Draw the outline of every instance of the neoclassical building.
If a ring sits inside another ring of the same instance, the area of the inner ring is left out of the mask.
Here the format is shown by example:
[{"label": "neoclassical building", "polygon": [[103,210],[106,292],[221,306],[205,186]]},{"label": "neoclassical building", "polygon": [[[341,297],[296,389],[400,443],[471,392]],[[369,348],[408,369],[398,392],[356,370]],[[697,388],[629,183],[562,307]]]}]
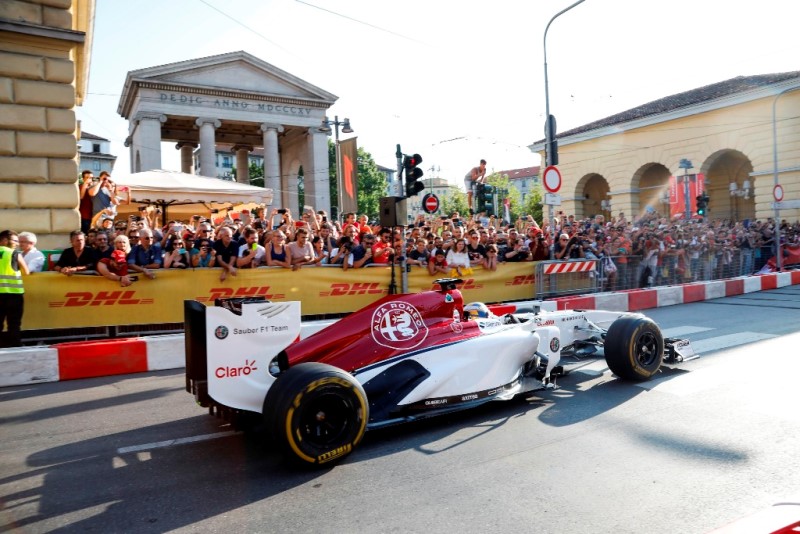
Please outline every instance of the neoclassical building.
[{"label": "neoclassical building", "polygon": [[[302,165],[306,204],[330,211],[327,136],[320,128],[328,108],[339,98],[243,51],[224,54],[137,70],[128,72],[117,112],[129,122],[129,134],[126,143],[130,150],[131,173],[161,168],[161,141],[174,141],[181,153],[182,171],[212,177],[217,176],[215,151],[217,144],[230,145],[239,172],[238,181],[248,183],[248,155],[257,147],[263,147],[265,186],[274,190],[275,206],[298,207],[298,173]],[[199,147],[199,169],[194,169],[193,152]]]},{"label": "neoclassical building", "polygon": [[[663,98],[559,134],[559,169],[562,175],[562,210],[580,217],[596,214],[637,216],[647,211],[654,211],[664,215],[675,212],[675,188],[682,188],[681,176],[688,174],[700,177],[710,198],[709,215],[712,219],[765,219],[774,215],[773,192],[776,172],[786,200],[800,200],[800,71],[738,77]],[[779,217],[792,221],[800,218],[800,209],[781,209]],[[529,146],[544,158],[544,139]],[[681,166],[682,159],[691,162],[692,168]]]}]

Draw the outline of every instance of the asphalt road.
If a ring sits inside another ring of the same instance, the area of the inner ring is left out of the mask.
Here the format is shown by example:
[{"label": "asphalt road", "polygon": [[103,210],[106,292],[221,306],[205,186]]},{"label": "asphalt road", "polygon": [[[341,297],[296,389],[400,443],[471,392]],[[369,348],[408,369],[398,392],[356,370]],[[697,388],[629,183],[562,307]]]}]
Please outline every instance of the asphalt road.
[{"label": "asphalt road", "polygon": [[800,286],[766,292],[647,311],[669,335],[688,336],[704,355],[645,384],[625,383],[606,372],[602,360],[560,380],[558,389],[441,418],[368,433],[362,445],[340,465],[324,470],[296,470],[273,451],[265,438],[234,433],[195,404],[185,391],[182,370],[0,389],[0,530],[24,532],[360,532],[615,532],[704,533],[781,501],[800,500]]}]

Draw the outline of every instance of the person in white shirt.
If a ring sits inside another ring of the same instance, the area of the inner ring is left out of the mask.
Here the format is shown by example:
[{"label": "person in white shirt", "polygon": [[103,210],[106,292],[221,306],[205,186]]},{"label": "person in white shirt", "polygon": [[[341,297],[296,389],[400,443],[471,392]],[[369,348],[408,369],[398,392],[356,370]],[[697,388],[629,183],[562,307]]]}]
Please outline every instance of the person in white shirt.
[{"label": "person in white shirt", "polygon": [[238,268],[255,268],[265,263],[266,249],[257,243],[258,235],[258,231],[248,225],[243,232],[243,236],[245,239],[245,243],[239,247],[238,256],[236,263]]},{"label": "person in white shirt", "polygon": [[447,252],[446,260],[448,265],[451,268],[450,277],[458,277],[472,274],[470,259],[467,249],[466,241],[463,238],[456,241],[454,247]]},{"label": "person in white shirt", "polygon": [[36,248],[37,238],[34,233],[25,231],[18,234],[20,248],[22,253],[22,256],[30,272],[40,272],[44,270],[45,257],[43,253]]}]

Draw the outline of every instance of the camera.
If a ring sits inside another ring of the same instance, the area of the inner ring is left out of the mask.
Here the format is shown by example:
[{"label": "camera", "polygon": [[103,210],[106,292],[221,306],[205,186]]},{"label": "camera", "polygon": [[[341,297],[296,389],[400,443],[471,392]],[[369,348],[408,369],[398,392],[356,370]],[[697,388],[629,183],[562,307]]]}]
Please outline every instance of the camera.
[{"label": "camera", "polygon": [[277,213],[281,215],[285,215],[287,212],[287,210],[282,208],[277,210]]}]

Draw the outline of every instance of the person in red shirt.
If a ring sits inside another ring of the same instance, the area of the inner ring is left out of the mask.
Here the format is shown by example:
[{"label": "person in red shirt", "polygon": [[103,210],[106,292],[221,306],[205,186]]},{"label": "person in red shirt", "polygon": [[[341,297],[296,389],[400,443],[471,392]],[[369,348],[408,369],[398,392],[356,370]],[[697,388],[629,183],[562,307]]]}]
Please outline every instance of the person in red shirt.
[{"label": "person in red shirt", "polygon": [[81,230],[85,235],[89,231],[93,214],[92,199],[88,192],[93,184],[94,177],[92,171],[88,170],[84,170],[81,174],[82,175],[79,193],[80,201],[79,209],[81,220]]},{"label": "person in red shirt", "polygon": [[372,247],[372,262],[375,264],[388,264],[391,260],[395,253],[394,248],[390,245],[391,231],[389,228],[382,228],[379,233],[375,243]]}]

